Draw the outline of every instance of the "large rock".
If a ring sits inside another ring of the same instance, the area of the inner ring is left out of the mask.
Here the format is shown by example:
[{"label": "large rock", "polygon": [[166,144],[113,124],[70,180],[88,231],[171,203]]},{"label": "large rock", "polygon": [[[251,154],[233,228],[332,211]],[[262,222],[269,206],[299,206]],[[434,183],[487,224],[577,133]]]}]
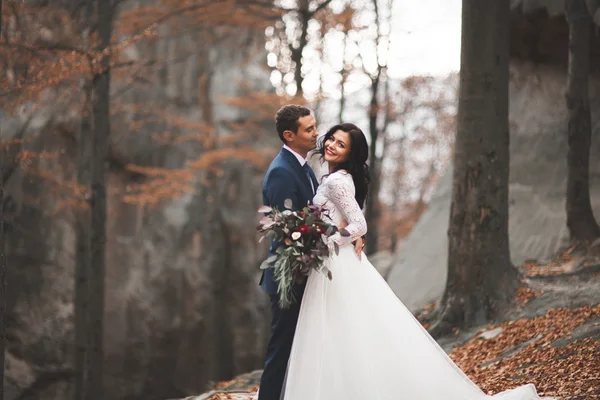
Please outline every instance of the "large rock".
[{"label": "large rock", "polygon": [[[227,104],[227,98],[245,96],[247,90],[271,90],[265,54],[263,32],[241,31],[219,45],[208,42],[201,32],[168,34],[168,28],[161,28],[161,40],[142,42],[126,51],[127,60],[144,60],[150,57],[170,61],[162,68],[150,74],[153,85],[134,85],[115,76],[112,87],[120,97],[113,99],[113,139],[108,182],[108,225],[105,327],[106,399],[165,399],[204,391],[209,381],[229,379],[236,374],[262,366],[267,339],[269,310],[266,295],[258,288],[259,265],[266,253],[266,247],[257,243],[255,223],[260,202],[260,184],[265,165],[229,160],[215,180],[203,169],[193,175],[194,191],[163,202],[154,208],[125,203],[122,198],[131,184],[142,182],[142,177],[123,168],[130,162],[149,167],[180,168],[203,153],[198,141],[159,147],[152,136],[167,130],[176,136],[207,133],[178,124],[161,123],[162,113],[201,126],[201,122],[212,121],[218,138],[231,133],[231,124],[239,124],[256,115],[247,109]],[[61,154],[59,158],[36,160],[33,165],[50,174],[51,179],[32,175],[32,170],[16,169],[7,184],[8,205],[12,218],[7,225],[9,273],[7,382],[11,390],[4,395],[10,400],[27,393],[37,399],[64,399],[70,397],[74,350],[73,301],[75,247],[74,210],[58,208],[70,197],[61,190],[75,177],[77,117],[48,90],[39,97],[39,110],[25,130],[33,148]],[[267,121],[240,143],[262,150],[277,146],[277,138]],[[26,115],[3,122],[2,138],[15,137],[28,122]],[[130,123],[151,119],[135,132]],[[137,1],[137,6],[153,1]]]},{"label": "large rock", "polygon": [[[565,21],[560,12],[563,1],[515,1],[512,25],[510,88],[510,145],[511,165],[509,194],[510,206],[509,227],[511,258],[517,266],[526,260],[547,257],[566,244],[567,236],[565,209],[567,145],[566,141],[567,113],[564,94],[566,81],[566,52]],[[451,196],[452,172],[451,167],[442,179],[425,214],[399,249],[396,262],[387,281],[395,292],[412,311],[439,299],[443,293],[447,274],[447,234]],[[600,78],[596,76],[590,81],[590,98],[592,114],[593,140],[591,151],[590,180],[592,204],[596,217],[600,219],[600,110]],[[554,47],[548,47],[542,33],[555,38]]]}]

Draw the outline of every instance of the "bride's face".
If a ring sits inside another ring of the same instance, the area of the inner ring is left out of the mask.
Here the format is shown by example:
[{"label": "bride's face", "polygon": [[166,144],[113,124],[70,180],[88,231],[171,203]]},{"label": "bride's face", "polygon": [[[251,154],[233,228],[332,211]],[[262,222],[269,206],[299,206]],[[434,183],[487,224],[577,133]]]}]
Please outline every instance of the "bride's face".
[{"label": "bride's face", "polygon": [[339,165],[348,160],[350,153],[350,136],[346,131],[338,130],[329,138],[324,142],[324,160],[327,161],[330,166],[334,166]]}]

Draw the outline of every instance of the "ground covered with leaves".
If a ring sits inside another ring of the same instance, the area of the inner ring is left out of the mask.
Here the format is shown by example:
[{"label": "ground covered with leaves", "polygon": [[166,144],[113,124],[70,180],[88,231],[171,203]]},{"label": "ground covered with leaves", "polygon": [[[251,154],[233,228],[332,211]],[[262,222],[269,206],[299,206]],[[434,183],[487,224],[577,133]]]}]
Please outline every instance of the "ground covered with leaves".
[{"label": "ground covered with leaves", "polygon": [[[600,399],[600,305],[566,309],[550,309],[544,316],[514,320],[482,328],[464,344],[455,346],[450,352],[450,356],[465,373],[486,393],[492,394],[529,383],[534,383],[540,395],[572,400]],[[260,370],[241,376],[231,381],[216,384],[211,391],[201,396],[192,397],[187,400],[249,400],[256,392],[260,376]]]},{"label": "ground covered with leaves", "polygon": [[[570,399],[585,399],[600,398],[600,305],[593,307],[583,307],[575,309],[549,310],[546,315],[534,318],[510,321],[488,327],[465,344],[451,351],[450,356],[470,378],[487,393],[491,394],[528,383],[534,383],[540,395]],[[493,337],[486,338],[486,333]]]},{"label": "ground covered with leaves", "polygon": [[466,333],[458,333],[455,339],[445,339],[450,356],[471,379],[487,393],[491,394],[528,383],[534,383],[540,395],[565,399],[600,399],[600,251],[596,248],[572,246],[546,260],[525,262],[521,269],[523,276],[522,284],[517,293],[516,309],[503,322]]},{"label": "ground covered with leaves", "polygon": [[[534,383],[540,395],[565,400],[600,400],[600,258],[597,250],[573,248],[565,250],[548,261],[528,261],[521,268],[523,278],[522,285],[517,294],[515,310],[499,323],[475,328],[465,332],[455,331],[455,335],[442,338],[438,342],[463,371],[486,393],[493,394],[529,383]],[[218,383],[208,392],[200,396],[190,397],[185,400],[250,400],[258,388],[261,371],[254,371],[230,381]],[[431,314],[435,307],[435,303],[425,307],[421,315]]]}]

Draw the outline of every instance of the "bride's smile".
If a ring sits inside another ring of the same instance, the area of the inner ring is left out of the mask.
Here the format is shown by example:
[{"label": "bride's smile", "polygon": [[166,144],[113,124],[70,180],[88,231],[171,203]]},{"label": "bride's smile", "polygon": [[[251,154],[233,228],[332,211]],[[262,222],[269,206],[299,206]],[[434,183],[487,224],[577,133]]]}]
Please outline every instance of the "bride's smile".
[{"label": "bride's smile", "polygon": [[328,162],[330,169],[334,168],[347,161],[350,153],[351,138],[349,133],[339,129],[330,136],[326,138],[324,145],[324,150],[323,159]]}]

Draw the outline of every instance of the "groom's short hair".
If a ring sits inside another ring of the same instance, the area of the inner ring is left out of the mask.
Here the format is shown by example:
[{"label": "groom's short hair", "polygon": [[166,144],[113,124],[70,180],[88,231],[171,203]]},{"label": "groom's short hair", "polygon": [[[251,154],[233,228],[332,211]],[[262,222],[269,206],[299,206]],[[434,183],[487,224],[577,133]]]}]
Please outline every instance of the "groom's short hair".
[{"label": "groom's short hair", "polygon": [[275,117],[275,122],[277,131],[280,138],[285,145],[286,141],[283,134],[287,129],[297,134],[298,126],[298,120],[302,117],[306,116],[311,115],[311,110],[305,106],[292,104],[290,105],[286,105],[279,109]]}]

